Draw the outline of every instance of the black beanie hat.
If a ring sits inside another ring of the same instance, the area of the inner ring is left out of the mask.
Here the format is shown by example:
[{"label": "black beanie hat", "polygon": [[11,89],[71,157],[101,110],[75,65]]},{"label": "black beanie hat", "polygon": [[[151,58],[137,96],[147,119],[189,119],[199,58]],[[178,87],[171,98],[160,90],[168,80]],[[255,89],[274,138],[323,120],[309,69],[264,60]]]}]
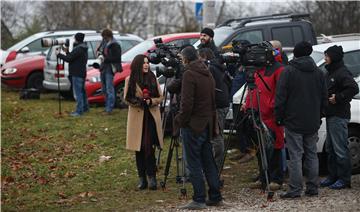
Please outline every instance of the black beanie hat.
[{"label": "black beanie hat", "polygon": [[79,42],[83,42],[84,40],[85,34],[81,33],[76,33],[75,36],[75,40]]},{"label": "black beanie hat", "polygon": [[332,63],[333,62],[338,62],[342,60],[344,52],[343,53],[343,49],[342,46],[339,46],[336,45],[329,47],[324,53],[328,55],[330,58]]},{"label": "black beanie hat", "polygon": [[308,56],[312,53],[313,49],[312,48],[312,44],[306,41],[302,41],[302,42],[297,43],[294,48],[293,53],[296,58],[304,56]]},{"label": "black beanie hat", "polygon": [[210,28],[205,28],[203,29],[202,29],[201,33],[203,33],[211,37],[212,39],[214,36],[214,31]]}]

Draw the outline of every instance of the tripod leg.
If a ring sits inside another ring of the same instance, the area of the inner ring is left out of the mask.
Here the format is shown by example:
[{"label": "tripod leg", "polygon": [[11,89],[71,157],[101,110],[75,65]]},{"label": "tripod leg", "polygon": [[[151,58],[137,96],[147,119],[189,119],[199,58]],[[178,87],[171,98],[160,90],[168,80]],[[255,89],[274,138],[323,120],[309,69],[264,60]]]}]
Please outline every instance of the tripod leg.
[{"label": "tripod leg", "polygon": [[169,171],[171,163],[173,153],[174,145],[175,147],[175,142],[174,138],[171,138],[171,140],[168,154],[165,168],[164,173],[164,180],[161,182],[160,183],[161,187],[164,189],[166,188],[166,184],[167,178],[169,174]]}]

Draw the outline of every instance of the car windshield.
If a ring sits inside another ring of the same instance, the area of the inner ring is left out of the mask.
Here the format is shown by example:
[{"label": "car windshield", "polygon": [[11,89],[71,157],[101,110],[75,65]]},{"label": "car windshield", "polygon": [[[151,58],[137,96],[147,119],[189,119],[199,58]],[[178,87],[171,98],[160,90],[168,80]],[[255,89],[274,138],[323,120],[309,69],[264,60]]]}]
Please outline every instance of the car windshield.
[{"label": "car windshield", "polygon": [[122,61],[125,62],[130,62],[134,59],[136,55],[141,54],[143,54],[147,52],[147,50],[148,50],[154,46],[154,44],[153,40],[147,40],[140,43],[129,50],[122,55]]},{"label": "car windshield", "polygon": [[[317,63],[318,65],[318,61],[319,63],[323,58],[324,60],[324,54],[321,52],[313,51],[311,55],[310,55],[314,61],[316,65]],[[288,55],[288,59],[289,61],[293,59],[294,56],[292,52],[291,54]]]},{"label": "car windshield", "polygon": [[[214,31],[214,39],[215,45],[219,47],[219,45],[220,45],[235,31],[230,27],[228,27],[224,26],[226,27],[215,28]],[[196,47],[200,44],[200,40],[199,40],[192,46]]]},{"label": "car windshield", "polygon": [[42,37],[41,36],[40,34],[35,34],[19,42],[7,49],[7,51],[11,51],[16,50],[16,51],[23,47],[29,43],[37,39],[38,38]]},{"label": "car windshield", "polygon": [[311,55],[310,55],[313,59],[316,64],[323,59],[324,59],[324,53],[322,52],[313,51]]}]

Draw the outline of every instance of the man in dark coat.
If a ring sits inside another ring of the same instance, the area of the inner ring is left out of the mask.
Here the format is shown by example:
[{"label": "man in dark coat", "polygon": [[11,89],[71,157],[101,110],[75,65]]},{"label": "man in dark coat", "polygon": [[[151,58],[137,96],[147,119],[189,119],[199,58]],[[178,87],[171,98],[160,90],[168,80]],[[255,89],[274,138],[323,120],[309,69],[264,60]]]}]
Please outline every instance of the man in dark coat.
[{"label": "man in dark coat", "polygon": [[316,144],[318,140],[318,130],[320,126],[321,115],[324,111],[327,103],[327,93],[325,81],[323,74],[316,65],[313,59],[309,56],[312,51],[312,45],[306,41],[296,44],[294,51],[294,58],[281,75],[277,86],[275,104],[275,112],[277,124],[285,126],[285,131],[286,143],[290,158],[289,167],[289,173],[290,177],[289,186],[289,190],[285,193],[280,195],[281,198],[295,198],[301,196],[303,186],[302,179],[303,174],[302,169],[302,158],[304,154],[304,168],[307,181],[305,195],[310,196],[318,195],[318,167],[317,148]]},{"label": "man in dark coat", "polygon": [[76,33],[74,37],[75,38],[73,50],[69,53],[68,51],[66,55],[60,54],[62,53],[57,53],[57,57],[69,63],[69,75],[72,81],[73,92],[77,103],[75,111],[69,115],[76,117],[81,115],[89,110],[88,102],[86,93],[85,88],[85,82],[87,67],[86,68],[88,57],[88,49],[87,45],[84,41],[85,34],[81,33]]},{"label": "man in dark coat", "polygon": [[220,190],[219,178],[212,152],[212,148],[210,143],[213,133],[216,114],[215,99],[215,85],[214,80],[206,66],[202,61],[198,59],[197,51],[191,47],[186,47],[181,51],[182,61],[185,66],[181,90],[181,95],[180,110],[175,119],[175,124],[181,127],[181,135],[183,142],[187,163],[187,167],[190,172],[190,180],[192,184],[194,193],[193,200],[179,209],[202,209],[206,207],[205,200],[206,196],[204,179],[203,174],[205,174],[209,188],[208,192],[209,196],[208,205],[218,205],[223,202]]},{"label": "man in dark coat", "polygon": [[121,60],[121,48],[118,42],[114,39],[112,31],[109,29],[104,29],[101,34],[105,42],[103,52],[102,52],[104,60],[100,68],[101,74],[102,90],[105,96],[105,108],[104,115],[110,115],[115,105],[115,91],[113,83],[114,74],[119,71],[122,71]]},{"label": "man in dark coat", "polygon": [[332,189],[339,189],[346,188],[351,186],[351,161],[349,149],[347,145],[348,133],[348,123],[350,119],[350,103],[353,97],[359,92],[359,88],[352,75],[344,64],[343,59],[343,50],[341,46],[334,45],[328,48],[325,52],[325,61],[327,65],[325,67],[328,72],[326,76],[326,80],[329,97],[328,99],[329,103],[326,113],[327,134],[326,145],[326,151],[328,155],[328,166],[329,174],[327,178],[321,182],[320,186],[324,187],[328,186]]},{"label": "man in dark coat", "polygon": [[216,58],[218,58],[220,57],[220,53],[214,42],[213,37],[214,39],[214,31],[210,28],[205,28],[201,31],[200,35],[200,39],[201,43],[198,46],[199,49],[204,48],[208,48],[212,50]]}]

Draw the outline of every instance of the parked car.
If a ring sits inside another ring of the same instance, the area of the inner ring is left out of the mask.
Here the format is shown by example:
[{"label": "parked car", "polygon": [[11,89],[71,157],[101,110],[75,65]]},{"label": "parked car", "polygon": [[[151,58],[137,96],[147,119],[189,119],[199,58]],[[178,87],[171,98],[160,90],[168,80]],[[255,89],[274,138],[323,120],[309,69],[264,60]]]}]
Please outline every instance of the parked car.
[{"label": "parked car", "polygon": [[[43,85],[45,89],[58,91],[58,77],[59,77],[60,91],[63,97],[68,98],[72,98],[72,94],[71,83],[68,77],[68,63],[64,63],[64,70],[60,71],[59,76],[56,70],[57,58],[55,54],[55,49],[60,46],[52,46],[49,51],[46,57],[44,72],[44,78]],[[88,46],[88,60],[87,64],[91,65],[95,62],[96,58],[96,50],[102,40],[101,34],[89,34],[85,36],[84,42],[86,42]],[[114,34],[114,38],[118,41],[121,46],[123,53],[144,40],[135,35],[127,34]],[[73,46],[74,38],[69,36],[70,41],[70,45],[69,49],[72,50]]]},{"label": "parked car", "polygon": [[[360,88],[360,40],[354,40],[352,41],[345,41],[321,44],[313,46],[313,51],[311,55],[317,65],[321,70],[325,72],[326,70],[325,68],[324,51],[331,46],[336,45],[340,45],[343,47],[344,55],[343,59],[345,64],[353,75]],[[353,173],[360,173],[360,93],[358,93],[351,102],[351,119],[348,125],[348,145],[351,153],[352,169]],[[319,155],[320,163],[320,167],[324,167],[326,160],[325,146],[326,138],[326,121],[323,117],[322,124],[318,132],[319,136],[319,140],[317,143],[317,151]],[[228,115],[228,119],[231,120],[232,118],[232,114],[239,109],[241,97],[244,85],[238,92],[234,94],[233,99],[233,106],[232,110]],[[293,55],[289,55],[289,60],[293,59]]]},{"label": "parked car", "polygon": [[1,50],[1,54],[0,58],[1,66],[10,61],[21,58],[22,57],[28,56],[39,55],[49,49],[48,47],[43,47],[41,44],[41,39],[44,38],[49,38],[54,39],[62,37],[67,37],[73,35],[74,35],[78,32],[81,32],[86,34],[89,33],[96,33],[96,31],[94,30],[68,30],[66,31],[54,31],[40,32],[30,36],[23,40],[17,43],[6,50]]},{"label": "parked car", "polygon": [[45,55],[36,55],[31,57],[25,57],[5,63],[1,68],[1,82],[9,87],[14,88],[20,89],[25,88],[35,88],[41,90],[43,89],[42,83],[43,79],[43,71],[44,65]]},{"label": "parked car", "polygon": [[[240,18],[228,20],[214,28],[214,41],[216,46],[220,48],[224,46],[231,45],[233,40],[247,40],[253,44],[259,43],[265,40],[279,40],[282,44],[284,52],[291,52],[296,43],[303,41],[308,41],[314,45],[317,44],[317,41],[315,33],[311,23],[304,19],[309,17],[309,14],[295,14],[288,13],[284,14],[277,14],[262,16]],[[199,41],[193,46],[197,46],[201,43]]]},{"label": "parked car", "polygon": [[[153,40],[158,38],[162,38],[163,43],[171,44],[175,44],[177,46],[181,46],[187,44],[193,44],[200,38],[200,33],[180,33],[176,34],[172,34],[159,36],[152,38],[146,40],[139,44],[122,55],[122,63],[123,71],[120,73],[116,73],[114,77],[114,84],[116,92],[116,107],[124,107],[125,105],[123,98],[123,93],[124,81],[126,77],[130,75],[130,65],[135,56],[139,54],[143,54],[147,55],[149,50],[155,49],[155,45]],[[89,104],[90,103],[104,104],[105,98],[102,92],[101,86],[100,73],[98,69],[93,69],[88,71],[88,73],[85,87],[88,97]]]}]

